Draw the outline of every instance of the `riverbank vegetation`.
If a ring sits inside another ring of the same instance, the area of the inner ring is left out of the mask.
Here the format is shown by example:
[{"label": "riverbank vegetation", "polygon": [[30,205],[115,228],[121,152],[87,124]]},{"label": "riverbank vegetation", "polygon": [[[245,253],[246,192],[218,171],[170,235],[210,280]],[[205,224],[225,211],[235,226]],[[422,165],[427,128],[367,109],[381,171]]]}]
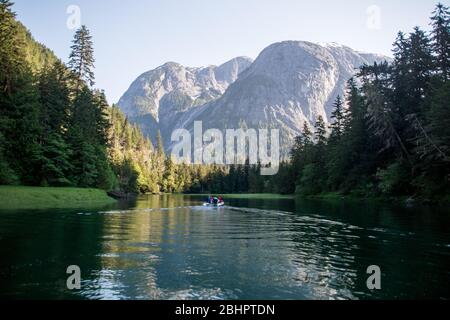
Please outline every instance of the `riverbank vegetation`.
[{"label": "riverbank vegetation", "polygon": [[296,138],[290,160],[281,164],[279,175],[272,177],[257,177],[258,168],[247,166],[231,168],[227,175],[213,177],[214,184],[220,185],[221,181],[233,192],[264,192],[295,193],[307,196],[331,195],[375,198],[414,197],[429,199],[446,199],[450,193],[450,17],[449,8],[439,3],[433,13],[430,24],[433,28],[429,34],[417,27],[409,34],[399,33],[393,49],[394,61],[362,66],[356,77],[348,81],[346,96],[336,98],[331,125],[328,129],[323,118],[317,118],[314,128],[305,125],[302,134]]},{"label": "riverbank vegetation", "polygon": [[110,108],[103,92],[93,88],[95,82],[94,69],[94,45],[89,31],[84,25],[76,32],[72,44],[69,62],[66,66],[49,49],[35,41],[23,25],[16,20],[10,0],[0,0],[0,185],[17,185],[63,187],[99,188],[106,190],[120,189],[129,192],[159,192],[164,169],[165,160],[162,153],[154,152],[150,141],[144,138],[138,128],[130,124],[117,108]]},{"label": "riverbank vegetation", "polygon": [[28,187],[20,186],[0,186],[0,207],[2,210],[15,209],[42,209],[75,208],[100,207],[114,204],[115,200],[107,196],[106,192],[97,189],[77,188]]},{"label": "riverbank vegetation", "polygon": [[104,92],[92,89],[94,77],[92,72],[93,64],[92,40],[88,30],[84,27],[77,31],[74,39],[69,65],[65,65],[48,49],[34,41],[29,32],[16,20],[9,1],[4,0],[0,2],[0,62],[0,184],[20,184],[36,186],[66,186],[110,188],[114,185],[113,171],[108,161],[107,147],[108,133],[108,107]]},{"label": "riverbank vegetation", "polygon": [[109,106],[103,92],[93,88],[95,82],[94,67],[94,44],[88,28],[83,26],[76,32],[72,44],[69,62],[66,66],[52,51],[35,41],[28,30],[17,20],[10,0],[0,0],[0,111],[0,185],[16,185],[62,187],[100,188],[106,190],[117,190],[124,194],[139,193],[205,192],[214,189],[223,189],[224,182],[217,178],[229,174],[229,169],[217,166],[191,166],[184,164],[178,165],[165,155],[160,135],[154,148],[152,141],[145,137],[137,125],[130,124],[118,108]]},{"label": "riverbank vegetation", "polygon": [[362,66],[356,78],[349,81],[345,103],[339,98],[336,100],[330,136],[326,136],[323,120],[318,118],[313,134],[306,126],[302,135],[297,138],[292,153],[292,171],[297,193],[311,195],[334,191],[361,196],[400,196],[413,195],[429,198],[444,197],[450,193],[450,81],[450,16],[448,8],[440,4],[436,8],[431,19],[432,30],[429,34],[417,27],[408,35],[400,32],[394,45],[394,60],[392,64],[386,63]]},{"label": "riverbank vegetation", "polygon": [[144,136],[138,126],[130,123],[117,107],[108,105],[104,93],[94,87],[94,45],[89,31],[84,25],[75,33],[69,62],[66,66],[48,49],[35,41],[23,25],[17,21],[10,0],[0,0],[0,128],[0,185],[99,188],[106,190],[118,190],[124,194],[137,193],[271,193],[311,195],[340,194],[367,197],[394,197],[411,196],[444,198],[449,195],[450,155],[450,21],[448,8],[442,4],[437,6],[431,20],[432,30],[429,34],[416,27],[408,36],[400,32],[394,46],[394,62],[363,66],[355,78],[349,80],[346,95],[336,99],[331,128],[327,128],[324,119],[319,117],[314,128],[305,125],[303,132],[294,142],[291,158],[281,163],[279,173],[274,176],[260,176],[260,165],[253,166],[246,164],[228,166],[175,164],[165,153],[161,137],[153,142]]}]

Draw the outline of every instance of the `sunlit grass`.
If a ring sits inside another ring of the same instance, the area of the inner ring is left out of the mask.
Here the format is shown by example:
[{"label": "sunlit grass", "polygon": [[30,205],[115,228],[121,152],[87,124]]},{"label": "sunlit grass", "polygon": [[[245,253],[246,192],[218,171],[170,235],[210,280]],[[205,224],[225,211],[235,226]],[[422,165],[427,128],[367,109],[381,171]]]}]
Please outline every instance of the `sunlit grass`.
[{"label": "sunlit grass", "polygon": [[115,203],[115,200],[107,196],[106,192],[101,190],[95,189],[65,188],[50,188],[15,186],[0,186],[0,209],[35,209],[58,208],[74,208],[89,207],[104,206]]}]

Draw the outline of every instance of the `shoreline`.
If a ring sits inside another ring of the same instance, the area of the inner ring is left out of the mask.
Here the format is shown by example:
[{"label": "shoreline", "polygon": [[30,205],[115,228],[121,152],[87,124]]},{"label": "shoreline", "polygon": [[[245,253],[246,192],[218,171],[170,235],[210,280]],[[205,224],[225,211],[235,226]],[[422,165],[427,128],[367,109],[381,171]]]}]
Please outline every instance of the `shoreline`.
[{"label": "shoreline", "polygon": [[0,210],[55,209],[72,209],[90,207],[103,207],[117,203],[117,201],[107,195],[106,191],[97,189],[42,187],[16,186],[0,186]]},{"label": "shoreline", "polygon": [[[405,196],[393,197],[371,196],[346,195],[334,192],[329,193],[325,193],[314,195],[288,194],[264,193],[221,194],[219,194],[225,198],[232,199],[253,199],[257,200],[272,199],[305,199],[310,200],[333,201],[369,201],[389,203],[395,204],[420,205],[428,204],[435,205],[450,204],[450,195],[435,199],[429,199],[418,196]],[[196,194],[186,193],[185,196],[207,196],[212,194],[202,193]]]},{"label": "shoreline", "polygon": [[322,193],[324,194],[312,195],[293,195],[296,197],[313,200],[332,201],[337,201],[341,200],[350,201],[369,201],[389,203],[394,204],[417,205],[441,205],[450,203],[450,196],[444,196],[440,198],[433,199],[425,198],[418,196],[405,196],[393,197],[371,196],[365,196],[347,195],[336,193]]},{"label": "shoreline", "polygon": [[[73,209],[91,207],[103,207],[116,204],[119,200],[128,199],[131,197],[124,198],[100,189],[85,188],[41,187],[19,186],[0,186],[0,210],[61,209]],[[440,199],[428,199],[417,197],[408,196],[398,197],[386,197],[345,195],[337,193],[326,193],[315,195],[308,195],[290,194],[286,195],[271,193],[243,193],[241,194],[219,194],[226,199],[279,200],[291,200],[300,199],[324,201],[369,201],[408,205],[444,205],[450,203],[450,196],[444,197]],[[179,193],[178,195],[189,196],[207,196],[211,194],[201,193],[196,194],[188,193]],[[133,195],[133,199],[142,195]],[[166,195],[176,195],[178,194],[163,194]]]},{"label": "shoreline", "polygon": [[[235,193],[230,194],[224,193],[225,194],[219,193],[216,194],[226,198],[231,199],[252,199],[256,200],[261,199],[261,200],[268,199],[276,200],[277,199],[295,199],[296,195],[285,195],[273,193],[241,193],[243,194]],[[206,197],[211,195],[215,195],[215,194],[201,193],[196,194],[194,193],[186,193],[181,195],[190,196],[202,196]]]}]

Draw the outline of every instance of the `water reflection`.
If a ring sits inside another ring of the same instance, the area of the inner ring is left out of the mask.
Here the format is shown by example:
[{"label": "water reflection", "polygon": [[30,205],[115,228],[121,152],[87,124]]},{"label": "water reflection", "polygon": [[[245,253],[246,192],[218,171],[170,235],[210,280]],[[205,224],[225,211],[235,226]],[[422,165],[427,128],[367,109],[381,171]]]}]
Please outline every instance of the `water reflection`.
[{"label": "water reflection", "polygon": [[[126,203],[117,208],[96,212],[6,212],[0,215],[0,251],[2,258],[0,265],[1,296],[12,298],[137,299],[301,299],[448,298],[450,249],[449,216],[446,208],[409,208],[363,203],[325,202],[288,199],[274,200],[230,200],[228,207],[218,209],[201,207],[201,197],[177,196],[144,197],[133,203]],[[65,267],[76,263],[82,270],[83,282],[81,292],[70,292],[65,289]],[[383,274],[383,291],[369,291],[366,286],[366,268],[373,264],[381,266]]]}]

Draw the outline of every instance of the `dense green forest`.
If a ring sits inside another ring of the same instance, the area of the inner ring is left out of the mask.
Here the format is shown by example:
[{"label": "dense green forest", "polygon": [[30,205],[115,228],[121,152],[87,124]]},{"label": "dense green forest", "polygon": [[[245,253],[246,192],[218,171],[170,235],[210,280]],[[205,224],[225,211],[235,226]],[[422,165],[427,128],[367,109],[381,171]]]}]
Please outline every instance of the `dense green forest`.
[{"label": "dense green forest", "polygon": [[110,122],[108,117],[109,107],[103,92],[91,89],[93,82],[93,59],[92,42],[88,30],[84,27],[77,31],[74,39],[69,66],[64,65],[51,51],[35,41],[25,27],[18,22],[12,9],[12,3],[6,0],[0,0],[0,7],[0,109],[0,184],[19,184],[45,186],[65,186],[98,187],[111,190],[118,183],[109,160],[108,149]]},{"label": "dense green forest", "polygon": [[336,99],[331,134],[327,137],[323,119],[318,119],[313,135],[308,127],[296,140],[292,153],[292,178],[298,193],[309,195],[336,191],[364,196],[369,195],[399,196],[404,195],[416,195],[431,197],[448,195],[450,190],[450,18],[448,7],[438,4],[431,18],[432,31],[428,34],[417,27],[408,35],[400,32],[394,44],[394,62],[362,66],[357,76],[349,81],[344,104],[341,98]]},{"label": "dense green forest", "polygon": [[23,25],[17,21],[10,0],[0,0],[0,184],[11,185],[92,187],[131,193],[185,192],[202,193],[268,192],[313,195],[335,192],[360,196],[395,196],[414,195],[426,197],[445,196],[449,194],[450,164],[450,19],[448,7],[439,4],[431,17],[432,30],[429,34],[416,27],[409,35],[399,33],[394,46],[394,62],[362,66],[357,76],[349,80],[346,96],[336,99],[331,128],[327,128],[324,119],[318,118],[314,129],[305,124],[303,132],[294,142],[291,158],[282,163],[278,175],[271,177],[260,176],[260,166],[240,165],[225,166],[176,164],[165,154],[161,136],[153,143],[114,106],[109,106],[103,92],[95,88],[93,39],[85,25],[75,32],[68,64],[64,64],[48,49],[35,41]]},{"label": "dense green forest", "polygon": [[108,106],[104,93],[92,88],[95,82],[93,41],[88,29],[84,26],[75,33],[67,66],[48,49],[34,40],[29,32],[16,18],[9,0],[0,0],[0,171],[0,184],[9,185],[94,187],[109,190],[120,190],[127,193],[191,192],[205,192],[212,189],[212,178],[227,173],[226,168],[214,166],[191,166],[184,164],[178,165],[165,155],[160,137],[155,149],[151,141],[143,136],[139,128],[129,122],[116,106]]},{"label": "dense green forest", "polygon": [[3,0],[0,3],[0,72],[0,142],[0,184],[11,184],[67,186],[97,187],[110,188],[114,185],[114,175],[108,161],[107,149],[108,127],[107,111],[108,107],[103,93],[89,88],[82,79],[87,76],[92,65],[89,60],[92,50],[89,33],[85,28],[78,31],[74,42],[70,66],[66,67],[52,52],[34,41],[29,32],[16,20],[9,1]]},{"label": "dense green forest", "polygon": [[416,196],[426,198],[446,198],[450,193],[450,17],[448,7],[438,3],[431,17],[431,32],[427,33],[417,27],[409,34],[399,33],[393,47],[394,59],[392,64],[384,63],[362,66],[357,75],[348,81],[346,96],[337,98],[332,116],[332,124],[328,129],[323,118],[318,118],[314,127],[305,126],[301,135],[296,138],[290,160],[281,164],[279,175],[272,177],[259,177],[257,168],[249,166],[233,166],[225,173],[213,172],[208,186],[214,191],[237,192],[259,192],[294,193],[305,195],[318,195],[326,193],[350,194],[360,197],[383,197]]},{"label": "dense green forest", "polygon": [[296,193],[304,195],[317,195],[329,193],[336,193],[361,197],[385,197],[416,196],[426,198],[446,198],[450,193],[450,17],[448,6],[438,4],[431,18],[432,31],[427,33],[417,27],[409,34],[399,33],[393,47],[394,60],[391,64],[385,63],[362,66],[357,75],[348,81],[346,96],[337,98],[332,116],[332,124],[328,129],[323,118],[318,118],[313,129],[305,125],[302,134],[295,139],[290,160],[282,163],[278,175],[271,177],[259,177],[259,168],[252,166],[233,166],[224,171],[216,170],[209,174],[203,188],[217,192],[255,192]]}]

